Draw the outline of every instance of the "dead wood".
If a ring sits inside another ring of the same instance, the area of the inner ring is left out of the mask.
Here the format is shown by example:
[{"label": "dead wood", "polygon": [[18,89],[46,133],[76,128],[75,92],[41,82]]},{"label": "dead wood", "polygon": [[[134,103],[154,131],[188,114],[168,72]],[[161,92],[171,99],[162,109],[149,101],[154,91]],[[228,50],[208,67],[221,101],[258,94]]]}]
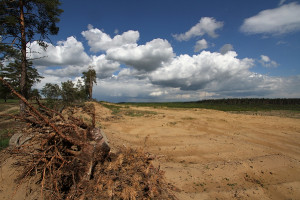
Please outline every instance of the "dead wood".
[{"label": "dead wood", "polygon": [[[38,108],[36,108],[17,92],[4,80],[0,76],[0,80],[19,98],[27,105],[26,116],[9,116],[18,120],[26,121],[28,125],[27,129],[24,129],[22,134],[30,133],[30,139],[26,139],[17,147],[12,151],[20,158],[16,164],[24,166],[24,171],[19,178],[19,182],[32,176],[40,176],[39,183],[41,186],[41,195],[43,199],[176,199],[169,191],[169,186],[163,181],[163,172],[153,166],[149,161],[154,158],[142,152],[129,149],[123,149],[119,152],[115,154],[110,153],[110,148],[105,135],[100,129],[96,127],[96,116],[94,104],[89,104],[83,107],[82,111],[89,115],[92,120],[91,124],[85,122],[81,119],[74,116],[75,110],[70,110],[67,118],[60,113],[46,107],[37,100],[37,104]],[[43,114],[38,110],[42,108]]]},{"label": "dead wood", "polygon": [[65,119],[61,113],[49,108],[45,106],[41,103],[40,102],[38,98],[36,98],[36,101],[40,107],[47,111],[47,113],[51,116],[53,116],[52,113],[57,114],[59,117],[60,115],[60,117],[64,122],[65,120]]}]

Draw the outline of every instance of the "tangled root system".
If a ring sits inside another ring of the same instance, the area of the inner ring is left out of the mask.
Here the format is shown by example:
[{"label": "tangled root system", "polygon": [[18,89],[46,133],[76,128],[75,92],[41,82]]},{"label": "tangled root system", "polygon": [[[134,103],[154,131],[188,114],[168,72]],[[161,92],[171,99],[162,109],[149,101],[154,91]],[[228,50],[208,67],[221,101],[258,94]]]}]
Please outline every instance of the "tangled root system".
[{"label": "tangled root system", "polygon": [[43,105],[37,100],[37,107],[30,104],[24,97],[19,94],[4,80],[0,76],[0,80],[11,89],[12,93],[21,99],[27,105],[26,115],[10,117],[27,122],[28,126],[23,132],[32,135],[31,140],[19,146],[12,151],[17,155],[18,161],[15,165],[24,166],[24,170],[18,180],[20,183],[26,179],[32,177],[38,177],[38,183],[41,187],[41,199],[125,199],[175,199],[170,190],[170,186],[164,182],[163,173],[159,168],[155,168],[151,163],[152,157],[141,150],[135,150],[128,148],[119,148],[118,153],[111,153],[110,148],[105,137],[99,128],[95,127],[95,109],[93,104],[87,104],[81,111],[90,116],[90,123],[84,122],[84,120],[74,116],[75,112],[72,108],[65,115],[50,109]]}]

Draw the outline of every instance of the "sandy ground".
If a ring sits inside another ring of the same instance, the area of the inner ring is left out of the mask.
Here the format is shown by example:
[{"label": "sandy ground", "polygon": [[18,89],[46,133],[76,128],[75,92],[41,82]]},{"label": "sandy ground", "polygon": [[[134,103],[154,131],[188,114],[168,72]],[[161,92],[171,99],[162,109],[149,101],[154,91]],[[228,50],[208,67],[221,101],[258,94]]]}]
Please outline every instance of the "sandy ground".
[{"label": "sandy ground", "polygon": [[[152,111],[142,116],[112,115],[110,110],[96,103],[96,110],[97,124],[101,125],[102,129],[109,139],[113,150],[122,145],[135,148],[141,147],[156,157],[154,164],[165,171],[166,181],[176,186],[174,193],[180,200],[197,199],[281,199],[300,199],[300,119],[283,117],[236,114],[212,110],[198,109],[163,109],[126,107],[124,110]],[[12,158],[5,158],[1,155],[0,180],[0,199],[26,199],[31,198],[40,199],[40,188],[33,184],[34,180],[20,186],[16,185],[14,180],[19,172],[15,168],[11,168]]]},{"label": "sandy ground", "polygon": [[135,147],[142,147],[152,154],[156,155],[155,164],[165,171],[166,180],[179,189],[174,192],[178,198],[183,200],[192,199],[300,199],[300,119],[271,116],[264,116],[236,114],[212,110],[198,109],[165,109],[143,108],[129,108],[146,111],[153,111],[157,113],[138,117],[122,116],[118,118],[112,116],[106,108],[97,106],[97,117],[101,120],[102,128],[113,146],[120,145]]}]

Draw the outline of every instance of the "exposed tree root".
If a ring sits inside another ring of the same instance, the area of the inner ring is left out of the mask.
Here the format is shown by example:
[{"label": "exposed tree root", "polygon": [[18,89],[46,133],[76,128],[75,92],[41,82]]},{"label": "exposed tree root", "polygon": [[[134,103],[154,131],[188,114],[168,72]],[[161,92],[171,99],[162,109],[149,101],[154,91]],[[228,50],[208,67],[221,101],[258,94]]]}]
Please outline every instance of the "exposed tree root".
[{"label": "exposed tree root", "polygon": [[22,165],[25,169],[18,179],[21,181],[32,176],[40,176],[38,183],[41,185],[41,193],[42,199],[152,199],[176,199],[171,193],[168,185],[163,179],[163,173],[151,164],[151,158],[141,150],[122,149],[116,154],[110,153],[110,148],[100,129],[95,127],[95,109],[92,103],[83,107],[82,111],[90,115],[91,119],[91,124],[87,123],[73,115],[75,112],[71,110],[67,117],[58,112],[48,108],[37,101],[38,109],[31,104],[22,96],[15,91],[7,82],[0,77],[0,80],[19,98],[27,105],[27,114],[23,116],[9,116],[16,119],[24,121],[28,123],[28,127],[22,131],[27,132],[34,136],[29,143],[24,144],[13,150],[19,159],[16,165]]}]

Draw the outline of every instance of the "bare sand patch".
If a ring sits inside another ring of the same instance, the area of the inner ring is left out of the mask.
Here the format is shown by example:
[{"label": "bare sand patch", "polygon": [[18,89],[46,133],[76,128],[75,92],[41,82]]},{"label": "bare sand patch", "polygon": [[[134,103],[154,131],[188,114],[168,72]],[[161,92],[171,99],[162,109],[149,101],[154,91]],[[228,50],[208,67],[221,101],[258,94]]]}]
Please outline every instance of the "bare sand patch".
[{"label": "bare sand patch", "polygon": [[[152,111],[159,114],[135,117],[125,116],[100,122],[110,141],[113,145],[122,145],[134,147],[142,147],[152,154],[156,155],[156,165],[161,167],[166,173],[166,180],[179,189],[176,193],[178,199],[299,199],[300,195],[300,119],[273,116],[237,114],[212,110],[198,109],[171,109],[137,108],[132,107],[129,109]],[[106,109],[98,107],[102,112],[102,116],[108,113]]]}]

